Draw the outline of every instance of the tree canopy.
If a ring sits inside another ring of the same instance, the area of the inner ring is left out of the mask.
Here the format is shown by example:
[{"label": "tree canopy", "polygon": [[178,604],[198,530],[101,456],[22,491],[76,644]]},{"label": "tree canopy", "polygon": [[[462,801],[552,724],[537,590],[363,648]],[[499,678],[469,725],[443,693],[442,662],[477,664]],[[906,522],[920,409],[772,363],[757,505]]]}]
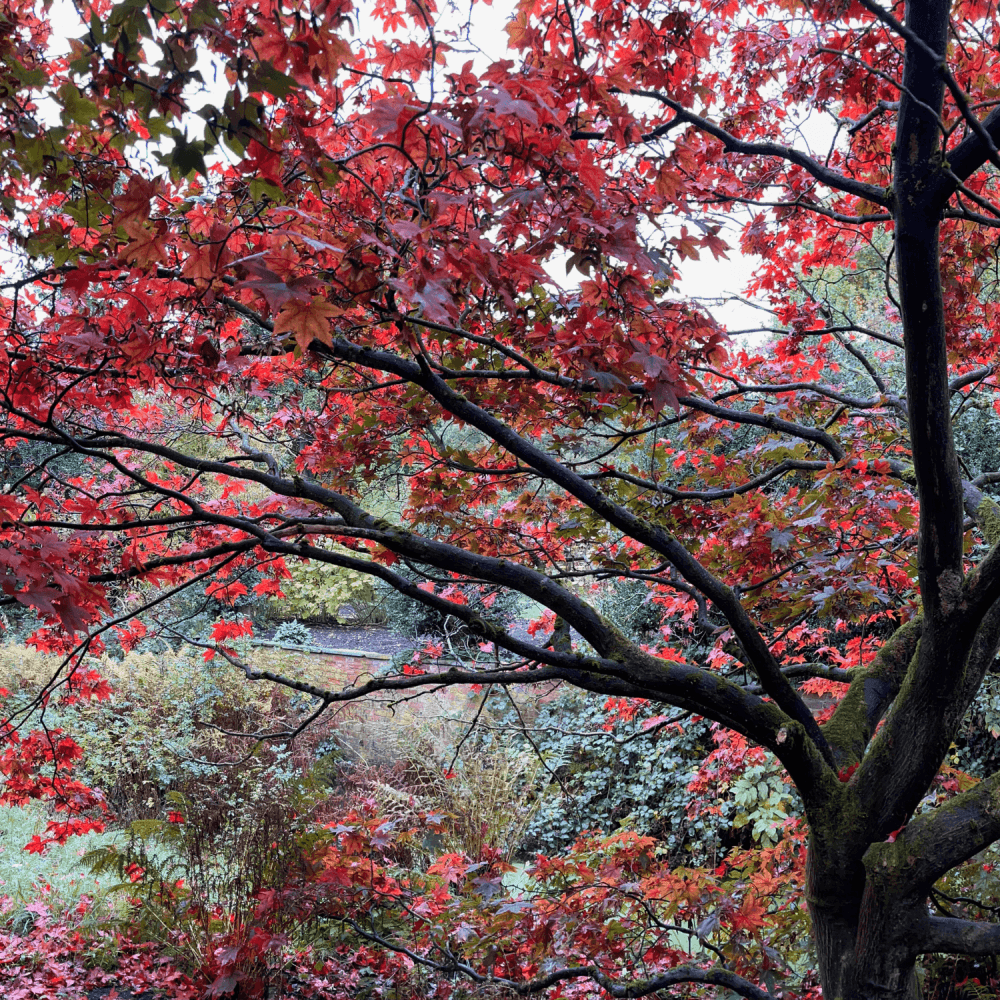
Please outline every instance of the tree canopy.
[{"label": "tree canopy", "polygon": [[[0,435],[8,470],[0,502],[4,601],[38,612],[36,643],[67,656],[57,683],[75,684],[113,629],[127,644],[152,629],[183,637],[185,626],[158,612],[180,588],[227,600],[280,594],[290,560],[314,560],[365,574],[463,625],[475,641],[462,666],[439,666],[432,655],[340,691],[297,685],[325,708],[372,693],[560,681],[616,699],[643,699],[693,712],[774,753],[797,787],[809,826],[807,903],[826,997],[914,997],[919,954],[1000,952],[1000,924],[931,914],[927,900],[935,881],[1000,838],[1000,774],[992,774],[933,810],[920,807],[1000,647],[1000,512],[988,494],[1000,473],[981,453],[997,403],[998,21],[994,7],[976,0],[739,3],[734,0],[520,0],[488,52],[470,29],[489,7],[378,0],[359,14],[347,0],[80,3],[80,34],[58,55],[46,4],[5,0],[0,5],[0,223],[3,245]],[[748,291],[766,306],[760,336],[724,329],[706,304],[677,292],[685,262],[709,255],[724,263],[735,243],[761,260]],[[667,617],[663,629],[641,644],[600,613],[600,594],[637,580]],[[541,607],[530,638],[511,629],[490,607],[510,591]],[[235,611],[212,635],[223,656],[247,626]],[[145,605],[112,612],[120,588],[142,583]],[[753,992],[754,984],[695,969],[688,979]],[[837,709],[816,715],[803,692],[838,695]],[[970,447],[973,416],[987,427]]]}]

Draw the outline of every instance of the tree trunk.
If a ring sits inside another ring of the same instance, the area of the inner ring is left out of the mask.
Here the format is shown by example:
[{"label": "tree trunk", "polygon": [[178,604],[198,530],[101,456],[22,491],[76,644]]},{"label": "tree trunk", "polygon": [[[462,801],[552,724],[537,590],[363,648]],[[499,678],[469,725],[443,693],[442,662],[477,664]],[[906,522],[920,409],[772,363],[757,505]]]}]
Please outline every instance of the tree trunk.
[{"label": "tree trunk", "polygon": [[894,944],[887,940],[886,930],[908,923],[905,912],[887,912],[885,925],[874,933],[869,933],[859,920],[856,911],[853,921],[844,908],[822,906],[810,903],[813,933],[823,991],[824,1000],[920,1000],[922,994],[916,974],[914,957],[901,941]]},{"label": "tree trunk", "polygon": [[818,966],[825,1000],[918,1000],[922,995],[915,969],[915,942],[922,939],[927,916],[922,900],[912,898],[897,880],[882,877],[878,867],[870,868],[871,854],[866,852],[864,863],[847,846],[848,836],[825,841],[813,838],[807,868],[807,893]]}]

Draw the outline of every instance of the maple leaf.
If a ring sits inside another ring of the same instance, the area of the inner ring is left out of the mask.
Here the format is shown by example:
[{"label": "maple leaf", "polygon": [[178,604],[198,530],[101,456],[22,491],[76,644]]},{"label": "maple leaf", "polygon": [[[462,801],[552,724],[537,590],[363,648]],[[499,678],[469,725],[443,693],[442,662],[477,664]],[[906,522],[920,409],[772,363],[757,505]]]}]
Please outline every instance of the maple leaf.
[{"label": "maple leaf", "polygon": [[206,593],[216,599],[229,604],[233,604],[239,598],[248,593],[248,589],[242,581],[215,581],[206,588]]},{"label": "maple leaf", "polygon": [[129,231],[129,227],[141,227],[150,219],[151,200],[161,184],[157,179],[148,179],[137,173],[131,175],[124,191],[114,199],[115,212],[115,221]]},{"label": "maple leaf", "polygon": [[36,853],[40,855],[45,853],[47,847],[47,843],[40,836],[36,834],[31,839],[24,847],[23,850],[29,853]]},{"label": "maple leaf", "polygon": [[585,156],[580,159],[577,169],[580,177],[587,189],[598,196],[607,178],[605,171],[595,163],[591,157]]},{"label": "maple leaf", "polygon": [[91,284],[100,279],[101,269],[98,265],[83,265],[68,272],[63,279],[63,289],[68,295],[78,298],[87,293]]},{"label": "maple leaf", "polygon": [[228,639],[239,638],[253,635],[253,630],[252,623],[247,619],[236,621],[221,621],[214,623],[211,635],[213,640],[218,642]]},{"label": "maple leaf", "polygon": [[36,608],[56,617],[57,613],[56,603],[63,596],[62,591],[55,587],[42,585],[17,592],[13,595],[20,603]]},{"label": "maple leaf", "polygon": [[497,114],[512,115],[534,125],[538,124],[538,116],[536,111],[528,101],[513,98],[505,88],[497,85],[490,91],[483,92],[486,100],[490,103]]},{"label": "maple leaf", "polygon": [[310,53],[310,60],[312,64],[314,81],[326,80],[331,82],[335,80],[341,66],[344,62],[349,61],[353,54],[349,45],[337,35],[324,32],[315,41],[315,51]]},{"label": "maple leaf", "polygon": [[279,581],[269,578],[261,581],[253,587],[253,592],[260,596],[272,596],[280,598],[285,596],[281,589]]},{"label": "maple leaf", "polygon": [[455,299],[451,291],[444,282],[420,276],[413,285],[404,279],[391,279],[390,285],[407,296],[414,305],[420,307],[422,315],[437,322],[447,323],[454,317],[456,306]]},{"label": "maple leaf", "polygon": [[287,333],[291,333],[299,350],[305,351],[314,339],[331,346],[333,336],[331,326],[332,322],[344,313],[342,309],[320,296],[312,296],[306,301],[296,297],[283,305],[274,322],[274,332],[276,336]]},{"label": "maple leaf", "polygon": [[155,353],[156,345],[148,330],[140,326],[133,331],[133,335],[121,348],[123,356],[133,365],[138,364],[149,359]]},{"label": "maple leaf", "polygon": [[146,271],[156,264],[167,260],[167,235],[166,224],[161,221],[150,226],[144,225],[133,219],[123,225],[130,240],[121,252],[121,258],[125,263]]},{"label": "maple leaf", "polygon": [[180,253],[186,256],[181,272],[184,277],[191,278],[203,285],[213,279],[218,268],[219,260],[219,248],[209,243],[202,244],[184,243],[178,248]]},{"label": "maple leaf", "polygon": [[411,119],[422,110],[421,106],[404,97],[383,98],[376,102],[364,118],[371,128],[374,135],[380,138],[385,138],[398,131],[400,127]]},{"label": "maple leaf", "polygon": [[312,293],[319,284],[316,279],[308,275],[294,278],[286,281],[268,267],[264,260],[265,254],[258,254],[236,260],[233,265],[251,277],[240,282],[237,287],[251,290],[262,295],[272,311],[277,312],[286,303],[293,300],[308,302],[312,299]]}]

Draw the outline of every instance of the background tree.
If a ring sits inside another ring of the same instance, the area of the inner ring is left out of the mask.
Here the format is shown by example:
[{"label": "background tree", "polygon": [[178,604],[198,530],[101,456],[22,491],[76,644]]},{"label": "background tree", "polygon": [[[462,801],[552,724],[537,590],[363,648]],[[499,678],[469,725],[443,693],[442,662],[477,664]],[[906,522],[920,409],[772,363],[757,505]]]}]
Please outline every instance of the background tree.
[{"label": "background tree", "polygon": [[[81,5],[86,27],[66,58],[50,58],[44,10],[3,2],[0,199],[6,248],[0,433],[7,447],[41,446],[87,459],[84,475],[39,469],[0,496],[6,600],[35,608],[49,629],[35,641],[66,652],[63,682],[113,625],[107,587],[139,578],[162,588],[143,612],[148,620],[176,588],[207,586],[212,597],[242,597],[244,571],[261,569],[260,596],[280,592],[285,557],[307,558],[369,574],[478,635],[480,658],[440,671],[428,660],[337,692],[307,688],[323,708],[377,691],[559,681],[618,699],[646,699],[694,712],[774,753],[796,786],[809,826],[808,901],[825,996],[915,997],[915,960],[923,953],[991,954],[1000,948],[1000,925],[929,912],[933,883],[1000,837],[997,773],[933,810],[921,806],[1000,646],[998,511],[985,492],[1000,472],[962,476],[951,417],[995,392],[997,301],[993,288],[997,140],[995,8],[978,0],[785,4],[523,1],[510,12],[506,53],[477,53],[453,14],[443,19],[429,0],[372,4],[373,40],[356,40],[354,10],[346,0],[285,5],[264,2]],[[727,253],[722,226],[743,221],[742,248],[763,258],[751,290],[770,299],[778,322],[772,350],[757,354],[730,341],[711,315],[671,290],[685,259]],[[638,644],[598,611],[602,586],[640,580],[672,616],[658,642]],[[811,274],[878,266],[888,324],[867,325],[815,295]],[[589,965],[516,985],[531,992],[580,975],[632,996],[686,979],[760,992],[752,983],[690,967],[625,987]],[[510,590],[546,608],[533,640],[513,634],[490,616],[490,595]],[[832,716],[817,720],[793,681],[809,674],[850,684]],[[216,459],[166,440],[176,409],[229,447]],[[369,486],[404,480],[398,519],[368,509]],[[803,140],[803,123],[827,122],[833,139],[815,156]],[[884,375],[884,347],[905,355],[905,390]],[[483,588],[482,608],[469,609],[466,586]],[[842,375],[845,354],[871,384]],[[226,91],[221,100],[197,88],[210,78]],[[218,626],[219,643],[244,626]]]}]

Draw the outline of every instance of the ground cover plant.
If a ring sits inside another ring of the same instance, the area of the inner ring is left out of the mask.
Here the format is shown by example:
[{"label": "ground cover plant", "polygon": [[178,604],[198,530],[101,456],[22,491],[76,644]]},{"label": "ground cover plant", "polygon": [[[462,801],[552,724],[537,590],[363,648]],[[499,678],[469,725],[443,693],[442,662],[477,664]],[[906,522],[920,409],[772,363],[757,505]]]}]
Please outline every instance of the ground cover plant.
[{"label": "ground cover plant", "polygon": [[[209,972],[218,989],[263,989],[253,963],[289,926],[326,928],[346,983],[374,974],[379,989],[641,996],[664,990],[802,995],[908,1000],[967,981],[989,991],[1000,938],[990,851],[1000,834],[994,669],[1000,638],[1000,559],[995,459],[997,276],[997,12],[980,0],[828,3],[521,0],[503,12],[485,52],[474,30],[491,9],[381,0],[358,12],[349,1],[85,2],[65,56],[52,49],[49,8],[32,0],[0,0],[0,229],[2,240],[0,590],[18,636],[58,660],[33,700],[5,694],[2,803],[44,799],[54,811],[30,851],[105,827],[115,806],[167,802],[161,774],[141,774],[143,795],[113,786],[68,731],[37,716],[108,711],[114,686],[98,667],[103,654],[190,652],[203,659],[208,732],[256,744],[267,768],[338,707],[373,695],[391,703],[457,686],[472,695],[471,727],[506,688],[572,686],[599,697],[610,729],[639,717],[638,735],[662,739],[686,719],[706,720],[713,744],[693,777],[680,768],[694,830],[717,794],[736,808],[717,866],[671,864],[648,831],[604,829],[515,871],[486,834],[430,858],[450,819],[432,810],[393,825],[365,802],[347,801],[279,887],[249,879],[255,903]],[[343,683],[312,682],[256,665],[245,648],[259,604],[278,599],[300,560],[363,576],[421,605],[445,630],[402,661]],[[687,261],[724,257],[735,242],[761,260],[748,289],[765,309],[767,342],[747,340],[677,289]],[[551,767],[551,781],[585,786],[591,732],[581,753]],[[152,720],[211,750],[211,739],[170,711]],[[211,679],[236,670],[257,693],[237,701]],[[119,719],[139,758],[141,703]],[[657,804],[639,791],[618,804],[653,821]],[[811,150],[810,130],[826,122],[822,153]],[[624,610],[615,599],[627,587],[642,595]]]}]

